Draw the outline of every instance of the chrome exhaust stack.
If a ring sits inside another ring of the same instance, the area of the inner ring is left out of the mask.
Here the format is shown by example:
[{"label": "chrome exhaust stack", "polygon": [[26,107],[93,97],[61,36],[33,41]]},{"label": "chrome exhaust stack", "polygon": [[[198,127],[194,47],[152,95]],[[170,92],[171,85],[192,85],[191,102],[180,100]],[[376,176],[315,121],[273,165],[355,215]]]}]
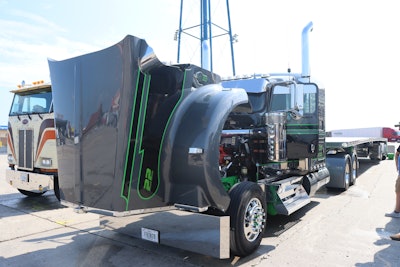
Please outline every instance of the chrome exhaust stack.
[{"label": "chrome exhaust stack", "polygon": [[309,53],[309,34],[313,29],[313,24],[314,23],[310,22],[303,28],[302,35],[302,72],[301,76],[302,78],[306,78],[310,77],[310,72]]}]

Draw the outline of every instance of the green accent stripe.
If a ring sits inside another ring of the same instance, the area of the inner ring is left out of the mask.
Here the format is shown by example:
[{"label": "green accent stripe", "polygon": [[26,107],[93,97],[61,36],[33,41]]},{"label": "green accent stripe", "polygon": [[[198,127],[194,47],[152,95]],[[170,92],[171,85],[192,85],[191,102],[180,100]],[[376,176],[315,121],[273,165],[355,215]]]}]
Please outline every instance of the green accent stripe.
[{"label": "green accent stripe", "polygon": [[[154,191],[153,194],[147,197],[143,196],[140,191],[140,183],[142,176],[141,174],[145,150],[141,149],[142,145],[143,138],[144,132],[144,126],[146,117],[148,100],[150,87],[151,76],[149,75],[145,77],[145,81],[144,81],[142,97],[141,96],[140,111],[137,132],[136,136],[137,140],[141,140],[138,142],[136,142],[135,154],[136,156],[136,150],[140,156],[140,164],[138,178],[137,187],[137,191],[140,198],[146,200],[151,198],[156,194],[157,190]],[[133,170],[133,165],[132,168]]]},{"label": "green accent stripe", "polygon": [[318,124],[288,124],[286,130],[287,134],[296,135],[303,135],[314,134],[318,134],[319,132]]},{"label": "green accent stripe", "polygon": [[[149,92],[149,88],[151,76],[148,76],[141,73],[140,69],[138,69],[137,78],[134,96],[134,101],[132,109],[131,121],[130,128],[126,158],[124,170],[124,181],[122,185],[121,193],[121,197],[126,201],[125,208],[127,211],[128,209],[133,178],[134,176],[134,171],[136,158],[140,155],[140,162],[138,176],[140,180],[144,154],[144,150],[140,150],[142,144],[147,102]],[[133,128],[135,120],[137,100],[138,96],[140,79],[141,79],[141,75],[144,75],[144,79],[142,87],[142,92],[139,109],[137,116],[137,125],[136,129],[135,136],[133,136]],[[135,143],[132,154],[131,142],[132,139],[135,140]],[[126,181],[129,177],[129,183]],[[130,170],[129,167],[130,162],[131,163]],[[147,101],[143,104],[143,101]]]},{"label": "green accent stripe", "polygon": [[310,127],[310,126],[314,128],[318,128],[318,124],[287,124],[288,127],[294,127],[298,128],[303,127]]},{"label": "green accent stripe", "polygon": [[[126,157],[125,161],[124,174],[125,179],[121,189],[121,196],[126,202],[126,209],[127,211],[130,197],[132,182],[134,176],[135,160],[138,156],[140,157],[139,174],[139,179],[137,185],[137,191],[140,198],[144,200],[148,200],[154,196],[158,190],[160,185],[161,171],[161,159],[162,149],[166,136],[167,130],[171,122],[173,116],[183,98],[187,75],[187,70],[185,70],[181,94],[166,123],[160,144],[160,147],[158,155],[158,176],[157,174],[158,182],[156,188],[151,196],[146,197],[141,194],[139,189],[144,155],[145,151],[141,149],[142,145],[143,136],[150,86],[151,76],[142,74],[140,70],[138,70],[134,98],[135,99],[133,104],[132,111],[128,145]],[[144,75],[144,79],[142,89],[142,93],[138,113],[136,110],[137,107],[139,87],[141,75]],[[133,147],[131,147],[131,141],[132,139],[137,141]],[[133,127],[136,119],[137,127],[135,133]],[[129,188],[126,188],[127,184],[126,181],[129,175]],[[129,152],[133,149],[133,153]],[[129,168],[130,161],[132,162]],[[131,153],[131,159],[129,158]]]},{"label": "green accent stripe", "polygon": [[309,129],[287,129],[287,134],[292,134],[292,135],[296,134],[299,135],[314,134],[318,134],[318,131],[317,130]]},{"label": "green accent stripe", "polygon": [[[130,140],[132,140],[133,124],[134,124],[135,116],[136,102],[137,96],[139,89],[139,83],[141,75],[140,69],[139,71],[138,69],[137,76],[136,85],[134,95],[134,102],[133,102],[131,118],[130,129],[128,139],[126,158],[125,162],[124,171],[124,179],[122,184],[121,193],[121,198],[125,199],[126,205],[126,209],[127,209],[129,201],[130,196],[130,192],[132,180],[132,175],[130,175],[129,185],[127,189],[125,188],[126,186],[127,172],[128,168],[130,151],[131,147],[130,148],[131,144]],[[124,193],[127,192],[126,194]]]}]

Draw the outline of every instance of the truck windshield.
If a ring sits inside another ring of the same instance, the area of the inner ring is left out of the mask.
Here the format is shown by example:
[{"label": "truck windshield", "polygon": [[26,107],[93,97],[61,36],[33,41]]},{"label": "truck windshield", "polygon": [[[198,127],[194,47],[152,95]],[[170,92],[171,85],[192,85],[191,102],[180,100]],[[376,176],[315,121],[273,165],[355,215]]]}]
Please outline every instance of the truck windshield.
[{"label": "truck windshield", "polygon": [[293,84],[286,86],[278,85],[273,88],[273,93],[270,108],[271,111],[287,110],[294,109],[298,110],[302,115],[307,114],[314,114],[317,110],[317,89],[314,84],[297,84],[295,87]]},{"label": "truck windshield", "polygon": [[44,92],[28,92],[19,94],[15,94],[14,97],[9,116],[13,116],[25,114],[29,114],[52,113],[52,96],[51,91],[46,91]]}]

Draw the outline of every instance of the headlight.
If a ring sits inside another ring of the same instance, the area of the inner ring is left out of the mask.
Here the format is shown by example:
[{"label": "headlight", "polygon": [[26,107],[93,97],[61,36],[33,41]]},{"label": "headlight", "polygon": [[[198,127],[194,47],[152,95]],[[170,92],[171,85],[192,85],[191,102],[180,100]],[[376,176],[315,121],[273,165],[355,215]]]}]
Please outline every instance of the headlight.
[{"label": "headlight", "polygon": [[50,158],[41,158],[41,160],[42,166],[49,167],[53,166],[52,165],[52,159]]}]

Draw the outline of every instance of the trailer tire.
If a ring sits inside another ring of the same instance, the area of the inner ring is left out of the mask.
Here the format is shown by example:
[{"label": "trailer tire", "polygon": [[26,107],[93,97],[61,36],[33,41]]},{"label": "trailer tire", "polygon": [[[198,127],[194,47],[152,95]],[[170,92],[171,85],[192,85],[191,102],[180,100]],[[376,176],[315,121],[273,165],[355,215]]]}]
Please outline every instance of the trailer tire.
[{"label": "trailer tire", "polygon": [[39,193],[28,191],[22,189],[18,189],[19,192],[29,197],[38,197],[44,194],[46,191]]},{"label": "trailer tire", "polygon": [[265,230],[266,220],[266,200],[264,192],[257,183],[247,182],[247,181],[238,184],[232,188],[230,192],[231,202],[227,212],[230,217],[230,247],[232,255],[241,256],[247,256],[256,250],[260,244]]}]

